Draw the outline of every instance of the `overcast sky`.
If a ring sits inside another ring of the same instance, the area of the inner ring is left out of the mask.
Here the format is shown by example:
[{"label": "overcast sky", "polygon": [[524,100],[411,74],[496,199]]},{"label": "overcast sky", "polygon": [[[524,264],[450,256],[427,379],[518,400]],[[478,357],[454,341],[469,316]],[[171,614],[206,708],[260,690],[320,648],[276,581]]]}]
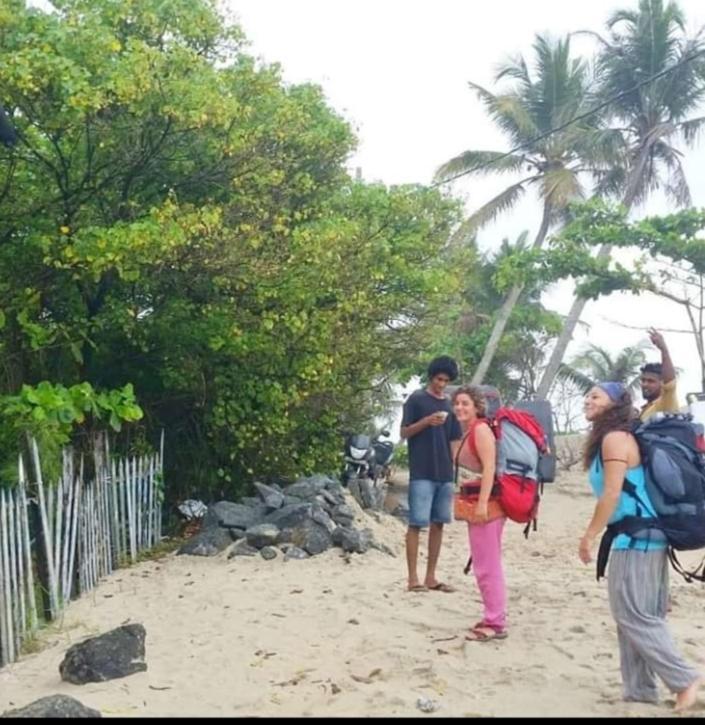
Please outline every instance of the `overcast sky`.
[{"label": "overcast sky", "polygon": [[[466,149],[508,150],[508,145],[467,86],[468,79],[491,88],[496,64],[517,52],[530,56],[534,34],[547,32],[555,36],[582,29],[601,30],[614,8],[636,8],[637,0],[593,0],[583,3],[561,0],[432,0],[220,0],[239,21],[251,43],[249,52],[267,61],[281,63],[286,82],[312,81],[322,86],[331,105],[353,124],[359,139],[359,149],[350,160],[351,169],[359,167],[364,178],[392,184],[413,182],[429,183],[437,166]],[[646,338],[646,333],[612,324],[612,319],[627,325],[687,329],[685,314],[676,305],[644,296],[613,295],[587,306],[583,319],[590,325],[589,332],[579,329],[568,355],[583,347],[587,339],[615,351]],[[516,210],[482,231],[478,241],[484,249],[499,244],[503,237],[515,238],[525,228],[534,233],[539,223],[537,199],[527,197]],[[681,394],[700,389],[697,355],[692,337],[665,332],[676,365],[683,369],[679,387]],[[471,212],[504,188],[509,179],[487,177],[480,182],[459,181],[452,188]],[[705,206],[705,143],[687,153],[684,161],[696,206]],[[572,301],[572,287],[564,282],[546,295],[545,302],[552,309],[566,314]],[[705,25],[705,0],[679,0],[693,30]],[[637,212],[639,216],[670,211],[664,199],[656,198]],[[574,39],[575,50],[590,53],[595,46],[585,37]],[[649,358],[658,359],[658,351],[650,350]]]}]

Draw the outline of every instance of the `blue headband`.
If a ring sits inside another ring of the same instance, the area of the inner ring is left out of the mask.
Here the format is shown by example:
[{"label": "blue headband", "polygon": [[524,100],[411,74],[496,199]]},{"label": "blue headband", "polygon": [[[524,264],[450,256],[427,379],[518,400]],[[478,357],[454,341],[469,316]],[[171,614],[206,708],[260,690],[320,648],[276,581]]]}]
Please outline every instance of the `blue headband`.
[{"label": "blue headband", "polygon": [[625,393],[626,389],[622,383],[609,381],[610,382],[603,382],[597,383],[597,386],[605,392],[613,402],[618,402]]}]

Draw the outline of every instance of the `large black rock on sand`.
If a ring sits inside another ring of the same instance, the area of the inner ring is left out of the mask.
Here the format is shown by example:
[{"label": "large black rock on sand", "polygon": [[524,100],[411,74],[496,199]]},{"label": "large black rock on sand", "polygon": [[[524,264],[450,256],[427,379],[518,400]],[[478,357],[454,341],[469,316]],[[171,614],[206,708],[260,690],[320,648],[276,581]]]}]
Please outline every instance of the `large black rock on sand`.
[{"label": "large black rock on sand", "polygon": [[74,645],[69,649],[59,667],[62,679],[75,684],[84,684],[90,682],[100,682],[124,677],[148,669],[145,660],[145,642],[146,632],[142,624],[127,624],[101,635]]}]

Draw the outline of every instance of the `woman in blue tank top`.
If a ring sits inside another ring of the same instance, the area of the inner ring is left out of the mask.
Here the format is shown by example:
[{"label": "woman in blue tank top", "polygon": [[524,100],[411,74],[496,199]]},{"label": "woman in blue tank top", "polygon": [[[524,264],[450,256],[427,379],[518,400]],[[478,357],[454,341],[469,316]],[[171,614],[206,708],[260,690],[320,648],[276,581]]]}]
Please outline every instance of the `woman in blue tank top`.
[{"label": "woman in blue tank top", "polygon": [[[675,647],[665,620],[668,600],[668,561],[666,544],[659,532],[647,530],[640,536],[618,535],[612,543],[608,571],[608,591],[611,611],[617,625],[624,700],[658,703],[656,674],[676,696],[675,710],[684,710],[695,704],[703,676],[685,662]],[[593,515],[579,544],[579,557],[585,565],[591,562],[595,541],[607,526],[627,516],[651,516],[653,512],[646,488],[638,445],[631,431],[636,415],[630,394],[621,383],[603,382],[593,387],[585,398],[585,416],[592,425],[586,445],[584,462],[591,486],[598,500]],[[638,500],[624,491],[625,480],[635,487]]]}]

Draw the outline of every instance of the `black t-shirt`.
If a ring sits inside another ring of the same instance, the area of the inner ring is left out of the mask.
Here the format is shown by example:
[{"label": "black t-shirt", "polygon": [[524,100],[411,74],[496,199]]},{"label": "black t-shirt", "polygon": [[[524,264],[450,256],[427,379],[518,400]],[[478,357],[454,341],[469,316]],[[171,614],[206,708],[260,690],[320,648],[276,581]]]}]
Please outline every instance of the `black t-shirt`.
[{"label": "black t-shirt", "polygon": [[408,439],[410,480],[424,479],[436,482],[448,482],[454,480],[453,464],[449,442],[462,439],[462,431],[447,398],[439,399],[432,395],[426,389],[420,389],[411,394],[404,404],[403,411],[402,427],[408,426],[427,416],[439,411],[445,411],[449,413],[444,424],[439,426],[430,426]]}]

